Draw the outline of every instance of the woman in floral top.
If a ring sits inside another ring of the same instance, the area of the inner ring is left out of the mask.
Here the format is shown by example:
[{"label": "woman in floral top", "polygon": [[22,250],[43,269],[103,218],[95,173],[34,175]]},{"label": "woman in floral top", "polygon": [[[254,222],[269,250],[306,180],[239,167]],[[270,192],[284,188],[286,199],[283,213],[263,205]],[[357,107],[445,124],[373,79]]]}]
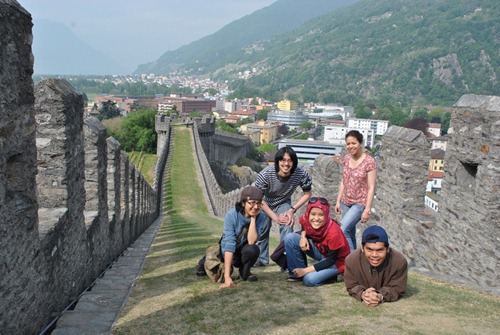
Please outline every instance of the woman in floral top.
[{"label": "woman in floral top", "polygon": [[348,154],[344,156],[342,163],[343,167],[342,177],[335,207],[335,212],[337,215],[342,214],[341,227],[348,241],[351,251],[356,250],[356,225],[361,219],[361,222],[367,222],[370,216],[372,203],[375,191],[376,171],[377,166],[374,158],[365,152],[362,145],[363,141],[363,136],[358,130],[352,130],[345,135],[346,147]]}]

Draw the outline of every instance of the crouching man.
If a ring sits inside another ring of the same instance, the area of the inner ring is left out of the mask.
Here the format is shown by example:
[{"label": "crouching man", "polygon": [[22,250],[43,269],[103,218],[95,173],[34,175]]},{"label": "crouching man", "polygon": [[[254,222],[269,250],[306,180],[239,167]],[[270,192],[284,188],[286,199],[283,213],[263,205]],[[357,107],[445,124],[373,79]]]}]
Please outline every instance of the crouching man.
[{"label": "crouching man", "polygon": [[351,296],[365,303],[365,305],[373,307],[377,306],[383,302],[392,302],[397,300],[406,292],[407,278],[407,271],[408,267],[406,259],[402,254],[390,248],[388,236],[385,230],[380,226],[375,225],[365,229],[362,235],[362,248],[352,252],[346,257],[345,264],[344,281],[348,292]]}]

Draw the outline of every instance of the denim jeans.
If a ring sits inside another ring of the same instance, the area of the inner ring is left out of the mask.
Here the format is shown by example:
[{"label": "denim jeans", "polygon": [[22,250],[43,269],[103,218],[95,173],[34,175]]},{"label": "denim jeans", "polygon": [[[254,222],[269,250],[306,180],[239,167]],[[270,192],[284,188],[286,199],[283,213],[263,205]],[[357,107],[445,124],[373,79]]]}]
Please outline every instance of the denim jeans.
[{"label": "denim jeans", "polygon": [[[272,222],[271,218],[265,214],[265,218],[263,221],[263,232],[256,243],[260,249],[260,253],[259,260],[261,264],[266,265],[269,263],[269,239]],[[280,243],[288,233],[293,232],[293,227],[289,226],[281,225],[279,226],[280,236]],[[280,205],[273,210],[278,215],[287,211],[291,208],[291,202],[287,202]]]},{"label": "denim jeans", "polygon": [[[300,234],[288,234],[285,238],[285,249],[288,269],[290,273],[297,268],[303,268],[307,267],[307,260],[306,255],[309,256],[318,261],[324,260],[325,258],[319,251],[310,238],[309,243],[310,248],[307,252],[302,251],[299,244],[301,236]],[[307,286],[319,286],[327,280],[339,274],[339,272],[336,266],[332,265],[331,267],[318,271],[310,272],[303,277],[303,283]]]},{"label": "denim jeans", "polygon": [[340,224],[341,224],[341,228],[345,235],[350,247],[351,252],[357,248],[356,235],[356,224],[360,221],[362,213],[366,207],[359,204],[354,204],[349,206],[341,202],[341,210],[342,218]]}]

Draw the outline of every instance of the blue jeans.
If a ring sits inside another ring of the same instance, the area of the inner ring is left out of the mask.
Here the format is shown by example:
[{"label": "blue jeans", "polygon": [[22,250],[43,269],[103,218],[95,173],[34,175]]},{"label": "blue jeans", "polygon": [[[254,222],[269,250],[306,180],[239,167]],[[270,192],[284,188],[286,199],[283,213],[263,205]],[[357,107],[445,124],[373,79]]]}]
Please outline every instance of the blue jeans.
[{"label": "blue jeans", "polygon": [[345,235],[350,247],[351,252],[357,248],[356,235],[356,224],[360,221],[362,213],[366,207],[359,204],[354,204],[349,206],[341,202],[341,210],[342,218],[340,224],[341,224],[341,228]]},{"label": "blue jeans", "polygon": [[[300,247],[300,242],[301,234],[288,234],[285,238],[285,249],[288,269],[290,273],[297,268],[307,268],[307,260],[306,255],[307,255],[318,261],[324,260],[325,258],[319,251],[310,238],[308,239],[310,248],[310,250],[303,252]],[[336,266],[332,265],[331,267],[318,271],[310,272],[303,277],[303,283],[307,286],[319,286],[327,280],[339,274],[339,272]]]},{"label": "blue jeans", "polygon": [[[263,231],[258,240],[256,244],[260,247],[260,253],[259,260],[261,264],[266,265],[269,263],[269,239],[272,222],[271,218],[265,214],[265,218],[263,221]],[[293,232],[293,227],[289,226],[281,225],[279,226],[280,236],[280,243],[288,233]],[[287,211],[291,208],[291,203],[290,201],[280,205],[273,210],[278,215]]]}]

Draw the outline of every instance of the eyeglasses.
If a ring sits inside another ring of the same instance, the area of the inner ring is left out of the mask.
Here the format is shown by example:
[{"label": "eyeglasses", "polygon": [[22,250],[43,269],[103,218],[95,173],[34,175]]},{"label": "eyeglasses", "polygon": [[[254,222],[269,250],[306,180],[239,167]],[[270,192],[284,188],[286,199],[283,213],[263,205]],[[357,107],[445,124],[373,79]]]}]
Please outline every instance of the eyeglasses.
[{"label": "eyeglasses", "polygon": [[246,201],[247,205],[248,203],[252,209],[254,207],[256,206],[260,207],[262,206],[262,202],[260,201]]},{"label": "eyeglasses", "polygon": [[293,164],[293,160],[289,159],[281,159],[280,162],[285,163]]},{"label": "eyeglasses", "polygon": [[309,203],[312,204],[313,204],[319,201],[321,205],[327,205],[328,203],[328,202],[325,198],[321,197],[313,197],[309,199]]}]

